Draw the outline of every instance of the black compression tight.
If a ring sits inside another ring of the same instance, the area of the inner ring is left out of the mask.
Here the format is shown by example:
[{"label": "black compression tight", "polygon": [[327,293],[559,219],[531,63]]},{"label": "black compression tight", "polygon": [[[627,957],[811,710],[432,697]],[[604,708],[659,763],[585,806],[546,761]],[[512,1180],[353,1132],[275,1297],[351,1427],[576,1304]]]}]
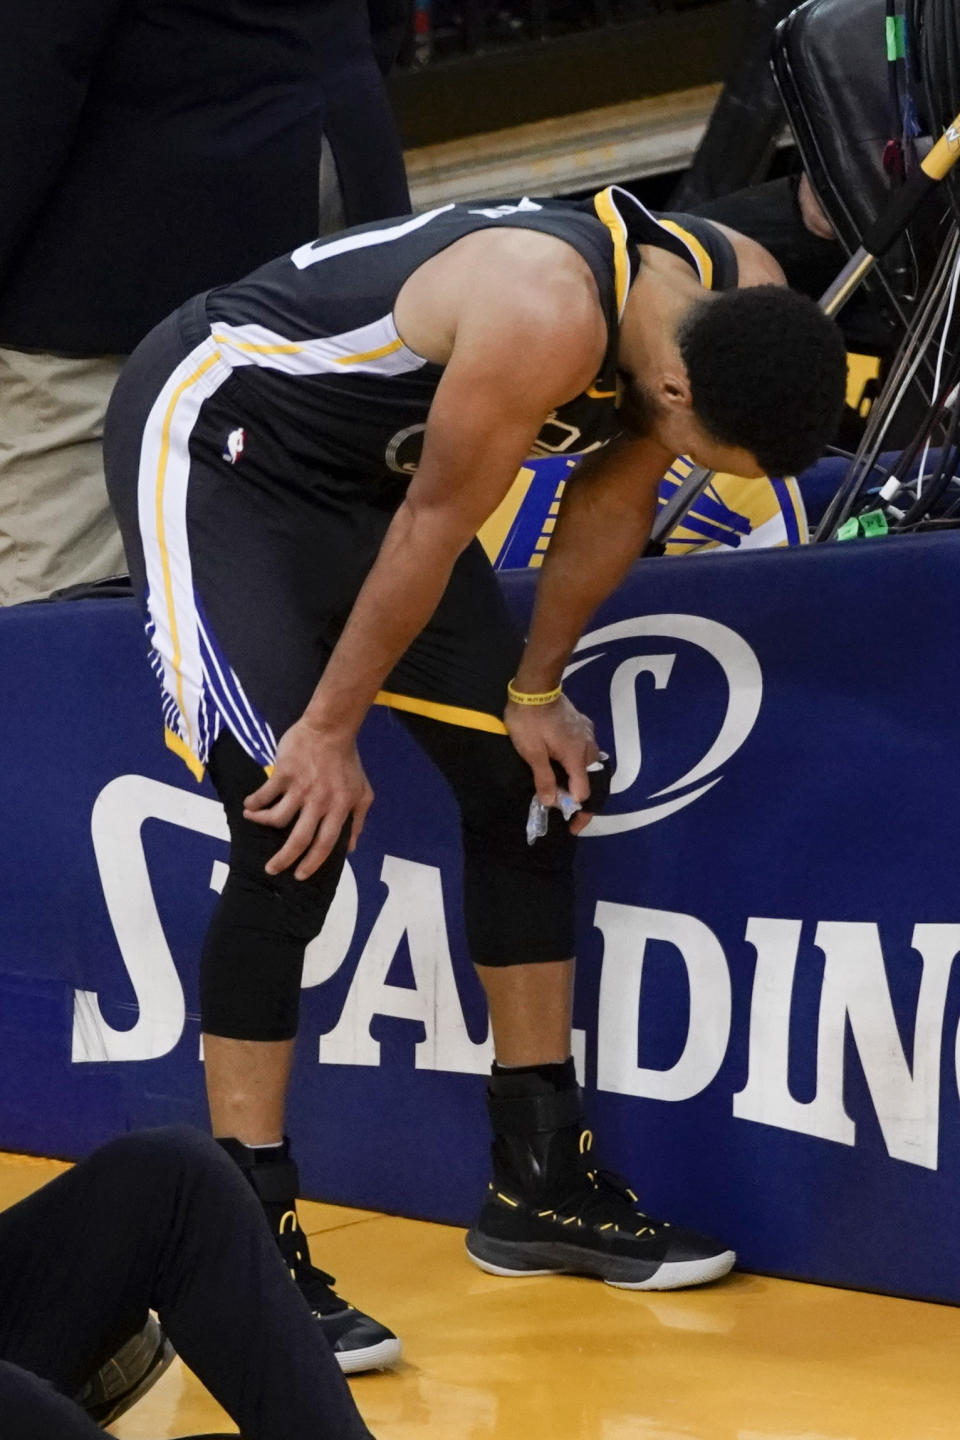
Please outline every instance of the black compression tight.
[{"label": "black compression tight", "polygon": [[[401,721],[436,764],[456,795],[461,811],[464,859],[464,913],[470,954],[477,965],[498,966],[565,960],[573,954],[573,842],[557,812],[552,812],[549,834],[528,847],[524,828],[534,785],[528,768],[505,737],[406,714]],[[319,933],[337,887],[349,838],[348,824],[328,861],[308,881],[295,881],[291,872],[269,877],[263,867],[288,834],[243,819],[243,798],[263,783],[263,773],[229,733],[223,733],[213,748],[208,769],[225,808],[231,833],[230,872],[206,938],[201,971],[201,1008],[204,1033],[240,1039],[273,1041],[293,1038],[297,1030],[303,958],[307,943]]]}]

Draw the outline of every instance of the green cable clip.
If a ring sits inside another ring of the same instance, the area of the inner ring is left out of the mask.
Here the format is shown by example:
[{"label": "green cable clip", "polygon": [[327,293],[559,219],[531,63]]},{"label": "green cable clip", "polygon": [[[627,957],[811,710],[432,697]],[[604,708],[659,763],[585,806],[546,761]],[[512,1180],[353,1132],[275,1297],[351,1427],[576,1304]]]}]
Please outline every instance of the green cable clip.
[{"label": "green cable clip", "polygon": [[906,37],[905,16],[899,15],[886,17],[886,49],[888,62],[892,63],[906,58]]},{"label": "green cable clip", "polygon": [[860,522],[858,518],[854,517],[845,522],[837,531],[836,538],[839,541],[844,541],[856,538],[860,535]]},{"label": "green cable clip", "polygon": [[865,537],[875,537],[889,534],[889,526],[883,510],[876,509],[862,514],[859,518],[862,532]]}]

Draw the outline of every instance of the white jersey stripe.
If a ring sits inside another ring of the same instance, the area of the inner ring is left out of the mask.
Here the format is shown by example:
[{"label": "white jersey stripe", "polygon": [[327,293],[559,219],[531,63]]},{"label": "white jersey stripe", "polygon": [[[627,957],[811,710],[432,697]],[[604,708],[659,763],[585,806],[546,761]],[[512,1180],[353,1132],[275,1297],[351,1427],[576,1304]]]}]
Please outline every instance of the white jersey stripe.
[{"label": "white jersey stripe", "polygon": [[250,754],[275,754],[276,743],[272,732],[254,711],[231,667],[227,676],[211,639],[204,636],[195,598],[187,526],[187,499],[190,467],[189,442],[203,403],[228,379],[234,369],[253,365],[301,376],[349,371],[390,376],[418,369],[428,362],[404,346],[390,314],[344,334],[296,341],[257,325],[214,324],[211,335],[185,357],[168,379],[149,412],[141,447],[138,487],[139,518],[147,571],[147,598],[152,643],[158,659],[157,671],[168,702],[163,710],[169,731],[201,767],[206,763],[209,745],[219,726],[210,725],[210,708]]},{"label": "white jersey stripe", "polygon": [[342,237],[324,244],[314,241],[304,245],[292,252],[291,260],[298,269],[303,270],[323,260],[361,249],[394,241],[426,225],[437,216],[454,208],[453,203],[449,203],[394,226]]},{"label": "white jersey stripe", "polygon": [[204,656],[204,671],[208,692],[219,710],[224,713],[228,708],[232,711],[234,719],[229,728],[249,751],[256,745],[256,740],[242,712],[231,696],[219,662],[206,634],[201,621],[199,626]]},{"label": "white jersey stripe", "polygon": [[245,708],[249,719],[260,739],[264,752],[271,764],[275,759],[277,744],[273,731],[267,722],[260,716],[249,700],[235,671],[230,666],[230,678],[235,691]]},{"label": "white jersey stripe", "polygon": [[194,349],[175,370],[159,394],[147,419],[141,449],[138,494],[139,519],[144,545],[148,587],[147,605],[154,628],[153,643],[163,661],[164,688],[177,702],[180,722],[176,732],[192,753],[200,755],[199,700],[204,685],[186,523],[186,504],[189,469],[189,438],[204,399],[213,394],[230,374],[211,338]]},{"label": "white jersey stripe", "polygon": [[348,365],[352,372],[371,373],[389,377],[421,368],[427,361],[405,346],[397,331],[391,313],[375,321],[342,334],[293,341],[258,324],[233,325],[217,322],[213,328],[213,339],[219,347],[225,363],[235,368],[250,365],[278,370],[289,375],[335,374]]},{"label": "white jersey stripe", "polygon": [[[201,618],[199,628],[205,657],[204,668],[208,682],[210,695],[219,713],[223,715],[235,736],[260,763],[274,760],[275,742],[272,748],[257,717],[233,670],[230,666],[228,679]],[[228,710],[235,716],[235,724],[230,723]]]}]

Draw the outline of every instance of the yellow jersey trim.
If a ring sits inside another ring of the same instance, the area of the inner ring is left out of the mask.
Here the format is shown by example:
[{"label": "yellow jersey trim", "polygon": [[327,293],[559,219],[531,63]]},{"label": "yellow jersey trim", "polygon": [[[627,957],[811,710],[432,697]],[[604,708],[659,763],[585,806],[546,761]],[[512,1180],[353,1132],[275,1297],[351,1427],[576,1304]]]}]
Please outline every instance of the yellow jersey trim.
[{"label": "yellow jersey trim", "polygon": [[499,735],[507,735],[507,730],[503,721],[494,716],[476,710],[418,699],[390,692],[379,691],[373,703],[390,708],[415,714],[446,723]]},{"label": "yellow jersey trim", "polygon": [[164,735],[166,746],[184,762],[198,783],[203,780],[205,773],[205,767],[199,759],[190,749],[184,740],[169,728],[165,726]]},{"label": "yellow jersey trim", "polygon": [[163,507],[164,487],[169,456],[170,434],[175,409],[182,395],[222,358],[219,352],[215,352],[178,386],[171,397],[163,421],[156,487],[156,530],[164,581],[164,589],[173,648],[171,663],[177,678],[177,694],[178,706],[186,721],[190,742],[192,735],[184,701],[181,670],[182,654],[174,604],[172,576],[166,540]]},{"label": "yellow jersey trim", "polygon": [[342,365],[351,365],[379,359],[394,353],[403,347],[404,342],[399,338],[379,348],[365,352],[337,358],[335,363]]},{"label": "yellow jersey trim", "polygon": [[712,259],[702,243],[689,231],[672,220],[661,218],[658,223],[678,238],[688,249],[695,260],[702,284],[707,289],[713,289],[714,269]]},{"label": "yellow jersey trim", "polygon": [[220,334],[214,334],[213,339],[217,343],[226,345],[236,350],[266,355],[273,354],[297,354],[302,352],[302,346],[295,343],[272,345],[260,345],[249,342],[234,341],[231,337]]},{"label": "yellow jersey trim", "polygon": [[596,385],[592,385],[584,392],[586,397],[592,399],[599,399],[616,398],[617,394],[617,389],[607,390],[599,390]]},{"label": "yellow jersey trim", "polygon": [[614,247],[614,270],[618,315],[622,316],[626,300],[629,283],[629,263],[627,247],[627,232],[625,223],[617,210],[612,198],[612,186],[595,196],[594,203],[598,216],[607,227],[610,232]]}]

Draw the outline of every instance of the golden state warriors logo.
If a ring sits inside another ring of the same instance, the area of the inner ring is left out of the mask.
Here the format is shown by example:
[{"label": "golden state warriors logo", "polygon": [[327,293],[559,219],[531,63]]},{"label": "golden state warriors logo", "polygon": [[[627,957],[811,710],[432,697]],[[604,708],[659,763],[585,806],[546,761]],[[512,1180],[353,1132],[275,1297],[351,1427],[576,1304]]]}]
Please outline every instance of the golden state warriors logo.
[{"label": "golden state warriors logo", "polygon": [[609,701],[609,729],[593,698],[579,702],[598,724],[598,738],[612,753],[615,763],[608,806],[583,833],[587,837],[612,835],[650,825],[695,802],[722,781],[725,768],[751,735],[762,703],[763,683],[759,662],[751,646],[731,628],[699,615],[663,614],[621,620],[587,634],[580,640],[564,678],[572,702],[578,703],[576,676],[590,668],[591,697],[595,697],[604,674]]},{"label": "golden state warriors logo", "polygon": [[[708,485],[670,535],[665,552],[674,555],[709,551],[782,547],[807,543],[808,527],[800,489],[796,479],[764,476],[749,480],[729,474],[715,474]],[[691,462],[681,457],[674,462],[661,482],[659,502],[665,504],[692,471]]]}]

